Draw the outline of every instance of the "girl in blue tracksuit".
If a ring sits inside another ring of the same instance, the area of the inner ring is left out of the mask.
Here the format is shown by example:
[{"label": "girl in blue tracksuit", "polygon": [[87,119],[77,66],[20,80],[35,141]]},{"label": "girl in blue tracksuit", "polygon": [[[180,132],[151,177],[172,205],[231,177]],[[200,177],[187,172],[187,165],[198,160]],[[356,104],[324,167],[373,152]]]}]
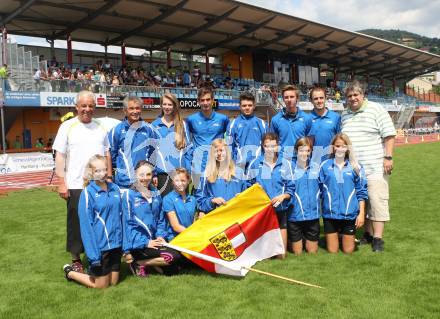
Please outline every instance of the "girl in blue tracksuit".
[{"label": "girl in blue tracksuit", "polygon": [[106,181],[107,177],[107,164],[105,156],[95,155],[89,161],[85,169],[85,188],[82,192],[80,197],[78,209],[81,236],[90,267],[89,274],[86,274],[74,271],[70,265],[65,265],[63,269],[68,280],[74,280],[88,287],[95,288],[104,288],[118,283],[121,257],[122,234],[120,189],[116,184]]},{"label": "girl in blue tracksuit", "polygon": [[[270,199],[276,211],[283,241],[286,251],[287,245],[287,215],[290,205],[290,200],[294,192],[294,186],[292,180],[292,167],[290,163],[278,156],[279,151],[278,136],[274,133],[265,133],[262,138],[261,143],[264,153],[250,164],[247,176],[248,180],[247,182],[248,186],[258,183],[263,187]],[[279,256],[279,258],[284,258],[285,254]]]},{"label": "girl in blue tracksuit", "polygon": [[163,198],[163,202],[162,209],[167,218],[169,223],[167,240],[171,240],[194,222],[196,211],[196,198],[188,193],[188,186],[190,182],[190,174],[185,168],[177,168],[173,174],[173,182],[174,190]]},{"label": "girl in blue tracksuit", "polygon": [[154,267],[160,272],[164,272],[168,274],[175,272],[176,268],[169,265],[175,265],[180,256],[178,252],[162,246],[167,235],[166,226],[166,221],[162,212],[162,199],[158,191],[151,183],[153,176],[153,167],[146,161],[140,161],[135,168],[136,181],[130,189],[122,195],[123,251],[127,262],[134,275],[145,278],[148,274],[148,266]]},{"label": "girl in blue tracksuit", "polygon": [[295,255],[300,255],[303,250],[303,242],[305,242],[306,251],[310,253],[316,253],[318,249],[318,243],[320,231],[320,224],[319,224],[321,200],[318,179],[319,166],[313,166],[313,162],[310,160],[313,146],[309,138],[304,137],[297,140],[294,148],[296,155],[296,159],[293,163],[293,168],[294,195],[292,199],[292,208],[289,213],[288,218],[288,233],[291,244],[291,249]]},{"label": "girl in blue tracksuit", "polygon": [[224,139],[217,139],[212,142],[209,154],[206,170],[204,175],[195,194],[198,209],[202,212],[199,216],[203,216],[205,212],[208,213],[217,207],[225,204],[236,195],[246,189],[246,181],[244,180],[242,171],[236,167],[231,157],[231,153]]},{"label": "girl in blue tracksuit", "polygon": [[189,134],[187,125],[181,116],[179,102],[174,94],[166,93],[161,98],[161,114],[156,120],[152,122],[152,126],[156,129],[160,137],[158,145],[158,151],[156,157],[157,187],[163,197],[173,189],[172,181],[169,174],[177,168],[185,168],[190,171],[191,165],[191,150]]},{"label": "girl in blue tracksuit", "polygon": [[231,147],[232,157],[238,167],[239,166],[247,170],[249,165],[253,160],[261,155],[261,140],[263,136],[267,131],[267,125],[265,121],[259,118],[254,115],[255,107],[255,99],[252,93],[249,92],[245,92],[240,95],[240,108],[241,114],[230,122],[229,123],[226,133],[226,140]]},{"label": "girl in blue tracksuit", "polygon": [[324,222],[324,229],[326,236],[327,250],[332,253],[338,252],[339,246],[338,235],[342,233],[342,250],[346,253],[352,253],[355,247],[355,230],[363,226],[365,217],[365,202],[368,198],[367,191],[367,185],[364,170],[356,161],[351,152],[351,143],[347,135],[342,133],[336,135],[332,142],[332,152],[330,158],[322,163],[319,172],[319,177],[320,189],[322,193],[322,214]]}]

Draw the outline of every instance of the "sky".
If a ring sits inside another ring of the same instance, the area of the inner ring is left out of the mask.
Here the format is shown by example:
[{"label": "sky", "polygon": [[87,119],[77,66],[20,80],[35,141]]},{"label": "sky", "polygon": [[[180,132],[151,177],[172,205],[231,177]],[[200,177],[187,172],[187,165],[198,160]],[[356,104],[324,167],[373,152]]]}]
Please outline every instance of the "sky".
[{"label": "sky", "polygon": [[[398,29],[413,32],[424,36],[440,38],[440,0],[356,0],[240,0],[240,1],[290,15],[341,28],[350,31],[356,31],[369,28],[392,29]],[[12,36],[13,40],[21,44],[45,46],[50,46],[44,39],[19,36]],[[97,45],[73,42],[73,49],[103,52],[104,47]],[[146,51],[138,49],[127,48],[127,54],[140,55]],[[56,41],[55,46],[59,48],[66,48],[66,41]],[[108,53],[120,53],[120,47],[109,47]]]}]

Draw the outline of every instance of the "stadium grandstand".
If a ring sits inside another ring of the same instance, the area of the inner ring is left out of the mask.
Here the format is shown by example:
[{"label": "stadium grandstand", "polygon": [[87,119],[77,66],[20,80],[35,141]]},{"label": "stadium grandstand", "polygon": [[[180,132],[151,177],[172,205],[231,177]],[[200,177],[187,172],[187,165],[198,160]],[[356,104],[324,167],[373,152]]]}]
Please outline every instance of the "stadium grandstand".
[{"label": "stadium grandstand", "polygon": [[[390,113],[398,129],[411,129],[414,134],[438,130],[438,120],[440,97],[420,95],[405,84],[418,75],[440,70],[440,56],[362,34],[345,30],[235,1],[225,0],[204,1],[200,0],[110,0],[65,3],[53,0],[2,0],[0,15],[1,36],[0,43],[0,58],[7,74],[2,80],[2,148],[14,152],[18,149],[32,149],[36,139],[42,138],[48,148],[57,131],[62,116],[73,110],[76,92],[87,88],[96,94],[98,116],[121,118],[122,99],[129,94],[141,97],[144,102],[144,119],[151,121],[160,113],[159,97],[168,90],[178,96],[185,117],[197,109],[197,87],[209,85],[215,89],[215,108],[231,117],[238,114],[238,99],[241,91],[248,90],[256,94],[258,115],[267,119],[283,107],[279,89],[285,84],[294,82],[301,90],[300,108],[307,110],[313,109],[306,96],[310,88],[317,85],[327,88],[329,107],[340,112],[344,107],[344,88],[347,82],[356,78],[368,82],[368,98],[382,104]],[[8,34],[31,36],[45,38],[50,44],[49,48],[13,43]],[[103,45],[104,53],[72,49],[72,41]],[[144,49],[145,53],[139,56],[126,54],[126,48]],[[55,40],[67,40],[67,49],[55,48]],[[108,53],[108,46],[120,46],[120,54]]]}]

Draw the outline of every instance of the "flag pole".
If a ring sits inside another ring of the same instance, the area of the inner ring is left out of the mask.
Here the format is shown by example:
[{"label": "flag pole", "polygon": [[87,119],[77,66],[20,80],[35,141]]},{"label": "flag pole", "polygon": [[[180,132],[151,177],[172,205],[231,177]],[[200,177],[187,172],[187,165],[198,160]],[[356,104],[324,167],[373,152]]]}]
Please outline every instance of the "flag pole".
[{"label": "flag pole", "polygon": [[181,247],[169,243],[165,243],[162,245],[176,250],[193,256],[222,266],[235,271],[239,271],[243,269],[261,274],[286,281],[290,283],[311,287],[318,288],[323,288],[323,287],[316,285],[296,280],[282,276],[248,267],[235,264],[231,264],[223,260],[197,252]]},{"label": "flag pole", "polygon": [[287,281],[288,282],[295,284],[307,286],[309,287],[320,288],[322,289],[323,287],[316,285],[300,281],[289,278],[271,273],[259,270],[249,267],[242,266],[242,268],[250,271],[265,275],[275,278]]}]

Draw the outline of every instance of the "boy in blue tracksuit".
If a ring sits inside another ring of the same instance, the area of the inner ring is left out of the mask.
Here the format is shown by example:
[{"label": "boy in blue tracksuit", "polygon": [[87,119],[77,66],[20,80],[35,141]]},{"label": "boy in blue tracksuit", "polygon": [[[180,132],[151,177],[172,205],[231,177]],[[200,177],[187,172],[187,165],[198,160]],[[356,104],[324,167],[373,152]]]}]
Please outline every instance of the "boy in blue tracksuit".
[{"label": "boy in blue tracksuit", "polygon": [[188,171],[182,168],[177,168],[173,175],[173,182],[174,190],[167,194],[163,199],[162,209],[167,218],[169,223],[167,240],[169,241],[183,231],[193,223],[195,218],[197,204],[195,197],[189,194],[187,190],[190,180],[190,176]]},{"label": "boy in blue tracksuit", "polygon": [[288,233],[291,244],[291,249],[295,255],[300,255],[303,251],[303,242],[308,253],[316,253],[318,249],[318,244],[320,229],[319,221],[320,215],[321,200],[318,179],[318,169],[312,168],[313,164],[310,160],[312,149],[312,144],[309,138],[304,137],[299,139],[295,145],[296,159],[293,163],[293,168],[294,196],[292,196],[292,208],[288,215]]},{"label": "boy in blue tracksuit", "polygon": [[150,160],[155,163],[156,159],[151,158],[157,147],[159,136],[152,126],[144,121],[140,118],[142,105],[142,101],[137,97],[126,97],[124,100],[124,112],[126,116],[124,120],[115,127],[109,132],[110,152],[112,161],[112,165],[116,172],[115,181],[121,188],[128,188],[135,181],[134,174],[134,166],[141,160]]},{"label": "boy in blue tracksuit", "polygon": [[255,97],[249,92],[245,92],[240,95],[240,108],[241,114],[229,123],[226,133],[226,139],[232,150],[232,157],[236,164],[246,170],[251,162],[261,154],[261,140],[267,129],[267,125],[265,121],[259,118],[254,115],[255,107]]},{"label": "boy in blue tracksuit", "polygon": [[355,244],[354,240],[356,228],[363,226],[365,215],[365,202],[368,198],[367,189],[367,183],[363,167],[358,164],[350,154],[351,143],[347,135],[341,133],[336,135],[332,143],[333,147],[331,158],[322,163],[319,172],[319,177],[320,189],[322,193],[322,214],[324,221],[324,230],[326,235],[327,247],[328,251],[335,254],[339,248],[338,234],[342,234],[342,248],[345,253],[349,253],[353,252]]},{"label": "boy in blue tracksuit", "polygon": [[297,103],[299,96],[299,91],[294,85],[287,85],[282,89],[283,99],[286,107],[274,116],[271,121],[270,130],[279,136],[279,142],[283,152],[283,157],[289,159],[294,156],[294,147],[298,139],[302,137],[308,136],[311,128],[312,121],[311,116],[298,108]]},{"label": "boy in blue tracksuit", "polygon": [[78,209],[81,237],[90,266],[89,271],[89,275],[75,271],[69,264],[65,265],[63,269],[68,280],[74,280],[86,286],[93,288],[105,288],[118,282],[120,266],[122,237],[120,188],[115,184],[107,181],[107,164],[105,156],[95,155],[89,161],[85,169],[85,189],[81,192]]},{"label": "boy in blue tracksuit", "polygon": [[214,97],[212,90],[202,87],[198,92],[198,102],[201,108],[201,111],[191,115],[186,119],[187,121],[188,129],[191,135],[193,147],[191,156],[192,166],[193,182],[197,188],[199,178],[203,173],[205,171],[209,148],[214,139],[223,138],[229,123],[229,120],[227,116],[216,112],[213,109]]},{"label": "boy in blue tracksuit", "polygon": [[130,269],[134,275],[145,278],[148,274],[147,266],[169,266],[177,261],[180,255],[176,252],[162,246],[167,236],[167,229],[166,220],[162,212],[162,199],[156,188],[151,184],[153,169],[151,165],[145,161],[140,161],[135,168],[136,181],[131,189],[124,193],[122,199],[123,243],[123,251],[126,257],[126,261],[130,263]]},{"label": "boy in blue tracksuit", "polygon": [[[274,133],[266,133],[262,139],[263,154],[251,163],[247,175],[248,180],[246,185],[249,187],[258,182],[263,188],[271,200],[277,214],[279,224],[284,244],[286,251],[287,245],[287,213],[290,208],[290,201],[294,193],[294,186],[292,180],[292,167],[289,161],[278,156],[279,145],[278,144],[278,136]],[[284,254],[279,257],[284,258]]]},{"label": "boy in blue tracksuit", "polygon": [[309,134],[313,139],[313,156],[312,161],[320,164],[323,160],[328,159],[329,155],[331,142],[336,134],[340,133],[341,129],[341,117],[338,113],[328,109],[325,105],[326,98],[325,89],[318,87],[314,87],[310,92],[310,100],[314,107],[313,111],[311,112],[312,122],[311,128]]}]

